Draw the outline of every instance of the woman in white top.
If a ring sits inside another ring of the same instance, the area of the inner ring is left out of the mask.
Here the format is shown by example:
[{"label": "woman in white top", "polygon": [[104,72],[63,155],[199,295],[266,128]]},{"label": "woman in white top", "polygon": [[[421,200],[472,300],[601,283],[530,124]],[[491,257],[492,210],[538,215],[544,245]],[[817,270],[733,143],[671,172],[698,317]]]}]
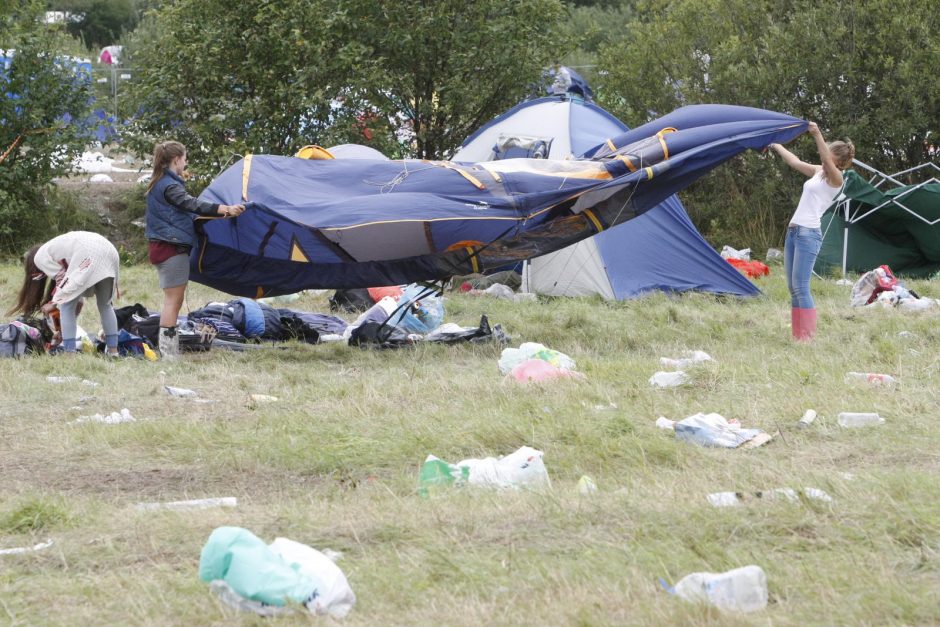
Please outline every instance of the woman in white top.
[{"label": "woman in white top", "polygon": [[843,184],[842,170],[850,166],[855,154],[855,146],[849,141],[837,141],[827,144],[815,122],[809,122],[808,129],[816,143],[821,165],[804,162],[780,144],[772,144],[768,146],[782,157],[785,163],[807,177],[798,206],[788,225],[785,243],[785,271],[791,298],[791,320],[793,337],[797,340],[810,340],[816,332],[817,314],[810,290],[810,278],[822,241],[820,218],[840,192]]},{"label": "woman in white top", "polygon": [[76,352],[77,316],[85,296],[95,295],[109,355],[116,355],[119,332],[112,302],[116,294],[119,271],[119,255],[113,244],[101,235],[90,232],[76,231],[61,235],[30,249],[24,257],[25,277],[16,304],[7,315],[19,312],[29,316],[40,310],[47,315],[58,309],[59,313],[63,349],[67,352]]}]

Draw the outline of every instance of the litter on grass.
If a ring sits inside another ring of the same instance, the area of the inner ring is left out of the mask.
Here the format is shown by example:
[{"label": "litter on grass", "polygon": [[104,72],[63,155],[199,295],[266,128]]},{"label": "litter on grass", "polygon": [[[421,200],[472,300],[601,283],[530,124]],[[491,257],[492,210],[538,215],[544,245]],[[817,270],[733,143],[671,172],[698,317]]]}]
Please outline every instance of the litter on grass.
[{"label": "litter on grass", "polygon": [[672,588],[661,578],[660,583],[669,593],[689,602],[709,604],[723,611],[748,613],[764,609],[768,601],[767,576],[759,566],[751,565],[721,573],[697,572],[684,577]]},{"label": "litter on grass", "polygon": [[533,489],[550,488],[550,480],[543,461],[543,452],[527,446],[523,446],[514,452],[499,459],[492,457],[482,459],[470,458],[451,465],[433,455],[427,457],[421,468],[419,476],[419,495],[427,497],[433,489],[445,486],[458,486],[469,485],[494,488],[528,488]]},{"label": "litter on grass", "polygon": [[88,387],[98,387],[100,384],[96,382],[74,376],[56,376],[50,375],[46,377],[47,382],[55,384],[79,383]]},{"label": "litter on grass", "polygon": [[346,616],[355,603],[356,598],[342,570],[325,554],[301,543],[284,538],[277,538],[269,546],[247,529],[235,527],[219,527],[212,532],[200,555],[199,576],[224,603],[242,611],[251,611],[261,615],[283,613],[269,608],[273,606],[285,611],[287,603],[303,604],[310,613],[341,618]]},{"label": "litter on grass", "polygon": [[89,416],[80,416],[72,423],[77,423],[94,422],[108,424],[117,424],[137,421],[130,413],[127,408],[123,408],[120,412],[116,411],[106,415],[100,414],[96,414]]},{"label": "litter on grass", "polygon": [[841,412],[837,418],[837,423],[844,428],[860,428],[880,425],[885,423],[885,419],[881,417],[878,413],[867,412]]},{"label": "litter on grass", "polygon": [[808,499],[826,502],[832,502],[832,497],[822,490],[806,486],[801,492],[788,488],[780,488],[752,493],[734,492],[718,492],[707,495],[707,500],[713,507],[731,507],[758,500],[766,501],[771,500],[785,500],[791,503],[799,502],[801,494]]},{"label": "litter on grass", "polygon": [[662,367],[680,370],[709,361],[714,361],[711,356],[703,351],[696,350],[694,351],[687,351],[684,357],[678,358],[670,358],[664,357],[660,358],[660,363]]},{"label": "litter on grass", "polygon": [[170,386],[164,386],[164,389],[170,396],[182,398],[197,398],[198,394],[194,391],[189,389]]},{"label": "litter on grass", "polygon": [[676,434],[676,439],[693,443],[708,447],[721,447],[730,448],[759,446],[769,441],[772,437],[759,429],[743,429],[736,420],[729,421],[719,414],[715,413],[704,414],[698,413],[675,423],[674,429]]},{"label": "litter on grass", "polygon": [[39,543],[32,546],[0,549],[0,555],[10,555],[21,554],[38,551],[51,547],[55,543],[50,539],[45,542]]},{"label": "litter on grass", "polygon": [[507,348],[502,351],[498,364],[501,374],[507,375],[519,364],[532,359],[539,359],[545,361],[559,369],[570,370],[576,370],[576,364],[574,360],[565,354],[555,350],[550,349],[539,343],[522,343],[518,349],[512,348]]},{"label": "litter on grass", "polygon": [[856,372],[847,372],[845,376],[845,383],[855,382],[866,383],[876,387],[885,387],[892,388],[896,386],[898,382],[896,378],[888,374]]},{"label": "litter on grass", "polygon": [[144,511],[167,510],[181,511],[185,510],[204,509],[216,507],[237,507],[237,497],[219,497],[217,498],[209,498],[168,502],[138,503],[136,509]]},{"label": "litter on grass", "polygon": [[579,372],[572,370],[557,367],[550,363],[539,359],[529,359],[513,367],[508,377],[522,383],[539,383],[551,380],[567,378],[581,381],[586,380],[586,376]]},{"label": "litter on grass", "polygon": [[584,475],[579,480],[577,484],[577,490],[580,495],[587,496],[597,492],[597,487],[595,481],[590,476]]},{"label": "litter on grass", "polygon": [[661,371],[654,373],[649,380],[650,385],[660,388],[669,388],[681,386],[690,382],[690,378],[683,370],[677,370],[671,372]]}]

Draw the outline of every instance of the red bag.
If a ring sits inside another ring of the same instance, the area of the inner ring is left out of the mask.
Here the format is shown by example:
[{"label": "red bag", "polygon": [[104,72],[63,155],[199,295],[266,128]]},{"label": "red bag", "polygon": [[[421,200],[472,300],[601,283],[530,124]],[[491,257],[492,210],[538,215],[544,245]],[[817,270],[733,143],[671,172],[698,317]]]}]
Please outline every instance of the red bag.
[{"label": "red bag", "polygon": [[751,278],[756,278],[769,275],[770,271],[769,267],[764,263],[757,261],[749,261],[733,258],[729,258],[725,260],[740,271],[744,273]]}]

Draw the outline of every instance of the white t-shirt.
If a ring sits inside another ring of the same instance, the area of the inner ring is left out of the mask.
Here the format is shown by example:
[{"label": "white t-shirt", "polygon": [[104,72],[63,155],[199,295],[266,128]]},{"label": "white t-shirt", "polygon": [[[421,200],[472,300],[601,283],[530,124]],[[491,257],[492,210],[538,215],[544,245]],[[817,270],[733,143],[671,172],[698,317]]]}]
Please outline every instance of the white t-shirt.
[{"label": "white t-shirt", "polygon": [[789,224],[802,226],[810,228],[820,228],[821,223],[820,218],[838,195],[842,187],[833,187],[829,185],[824,177],[824,173],[821,168],[816,174],[806,180],[803,186],[803,191],[797,208]]}]

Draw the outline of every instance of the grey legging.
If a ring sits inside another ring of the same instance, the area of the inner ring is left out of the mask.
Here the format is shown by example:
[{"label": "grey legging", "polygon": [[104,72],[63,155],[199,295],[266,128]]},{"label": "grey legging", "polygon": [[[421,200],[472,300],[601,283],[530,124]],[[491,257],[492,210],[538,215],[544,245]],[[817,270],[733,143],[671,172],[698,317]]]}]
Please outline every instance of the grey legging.
[{"label": "grey legging", "polygon": [[72,352],[76,351],[77,316],[76,309],[83,296],[93,291],[95,296],[97,305],[105,335],[106,346],[110,349],[116,348],[118,343],[118,326],[114,310],[111,302],[114,286],[114,278],[109,278],[99,281],[82,295],[59,306],[62,337],[62,344],[65,351]]}]

